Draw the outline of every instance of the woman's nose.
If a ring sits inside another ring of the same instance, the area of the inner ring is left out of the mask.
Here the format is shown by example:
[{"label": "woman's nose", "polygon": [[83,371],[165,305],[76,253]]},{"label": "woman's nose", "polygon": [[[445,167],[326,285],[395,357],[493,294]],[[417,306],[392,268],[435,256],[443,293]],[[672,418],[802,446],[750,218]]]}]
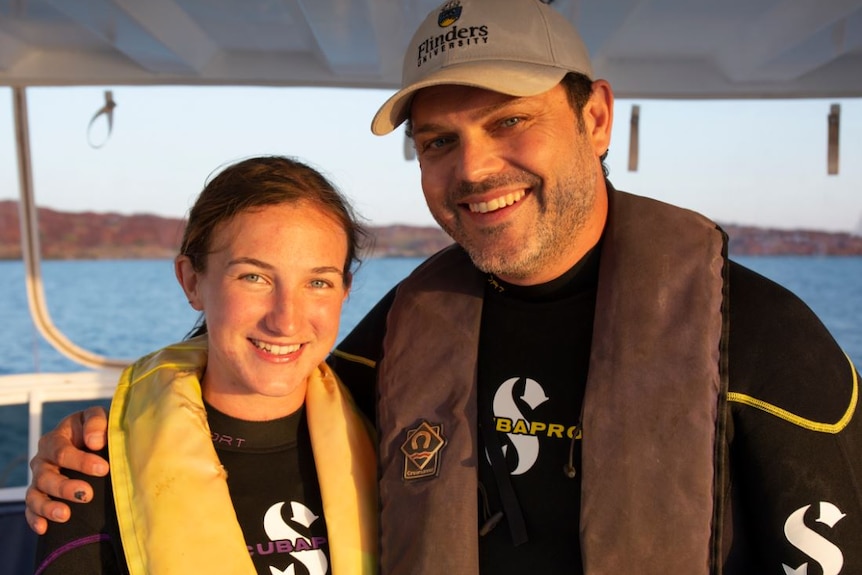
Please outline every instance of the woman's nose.
[{"label": "woman's nose", "polygon": [[266,315],[266,327],[275,334],[282,335],[291,335],[297,331],[302,322],[303,308],[301,297],[291,291],[285,290],[276,290],[273,296],[272,304],[270,309]]}]

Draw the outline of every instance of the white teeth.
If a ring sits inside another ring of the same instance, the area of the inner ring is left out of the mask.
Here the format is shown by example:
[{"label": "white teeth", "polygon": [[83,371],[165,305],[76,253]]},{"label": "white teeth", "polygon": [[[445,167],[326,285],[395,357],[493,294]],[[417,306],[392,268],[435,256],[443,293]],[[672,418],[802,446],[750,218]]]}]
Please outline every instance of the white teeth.
[{"label": "white teeth", "polygon": [[276,345],[256,340],[252,340],[253,344],[260,349],[264,350],[275,355],[284,355],[295,352],[301,347],[299,344],[289,345]]},{"label": "white teeth", "polygon": [[507,194],[498,198],[493,199],[487,202],[473,203],[467,205],[472,213],[485,213],[492,212],[504,207],[510,206],[519,201],[526,195],[525,191],[521,190],[516,192]]}]

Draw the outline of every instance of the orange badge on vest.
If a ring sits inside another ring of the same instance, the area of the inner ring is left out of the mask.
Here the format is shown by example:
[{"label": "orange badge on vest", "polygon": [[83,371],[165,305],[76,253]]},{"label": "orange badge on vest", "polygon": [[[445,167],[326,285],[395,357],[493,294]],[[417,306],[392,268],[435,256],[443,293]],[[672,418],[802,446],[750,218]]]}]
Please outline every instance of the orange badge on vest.
[{"label": "orange badge on vest", "polygon": [[439,470],[440,460],[439,462],[440,452],[447,442],[442,434],[442,424],[431,424],[423,420],[417,427],[406,431],[407,437],[400,449],[405,456],[403,480],[411,480],[437,476]]}]

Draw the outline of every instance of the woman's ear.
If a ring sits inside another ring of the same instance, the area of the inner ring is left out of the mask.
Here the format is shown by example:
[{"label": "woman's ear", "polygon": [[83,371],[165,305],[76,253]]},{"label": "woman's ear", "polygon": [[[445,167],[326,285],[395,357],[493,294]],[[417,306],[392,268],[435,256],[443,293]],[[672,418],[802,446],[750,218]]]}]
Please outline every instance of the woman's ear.
[{"label": "woman's ear", "polygon": [[180,255],[175,258],[175,274],[178,281],[186,296],[189,303],[193,309],[200,311],[204,310],[203,302],[198,290],[200,278],[198,272],[194,268],[189,256]]},{"label": "woman's ear", "polygon": [[346,301],[349,295],[353,283],[354,275],[352,272],[349,271],[344,274],[344,286],[345,292],[344,296],[343,301]]}]

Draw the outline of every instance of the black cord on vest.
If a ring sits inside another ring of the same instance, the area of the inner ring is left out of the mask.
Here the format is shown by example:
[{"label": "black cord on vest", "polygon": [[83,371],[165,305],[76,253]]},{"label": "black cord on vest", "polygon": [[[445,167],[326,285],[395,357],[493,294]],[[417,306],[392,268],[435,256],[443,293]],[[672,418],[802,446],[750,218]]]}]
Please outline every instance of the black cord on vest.
[{"label": "black cord on vest", "polygon": [[[528,537],[525,520],[512,484],[499,441],[494,430],[490,412],[486,412],[485,416],[489,421],[478,425],[482,434],[503,509],[502,513],[506,516],[514,545],[518,546],[528,541]],[[493,524],[488,530],[493,529]]]},{"label": "black cord on vest", "polygon": [[576,427],[571,440],[570,445],[568,462],[563,466],[563,470],[566,477],[570,479],[574,479],[577,474],[575,467],[574,468],[573,454],[575,442],[577,437],[578,427]]},{"label": "black cord on vest", "polygon": [[577,472],[574,463],[574,449],[575,443],[579,435],[581,435],[582,430],[583,412],[583,403],[578,423],[574,427],[570,444],[568,460],[566,464],[563,467],[563,471],[565,476],[570,479],[575,479]]},{"label": "black cord on vest", "polygon": [[483,518],[484,522],[479,531],[479,535],[483,536],[489,533],[497,526],[504,516],[503,512],[499,511],[491,515],[487,494],[487,492],[483,484],[479,481],[478,485],[481,497],[483,508]]}]

